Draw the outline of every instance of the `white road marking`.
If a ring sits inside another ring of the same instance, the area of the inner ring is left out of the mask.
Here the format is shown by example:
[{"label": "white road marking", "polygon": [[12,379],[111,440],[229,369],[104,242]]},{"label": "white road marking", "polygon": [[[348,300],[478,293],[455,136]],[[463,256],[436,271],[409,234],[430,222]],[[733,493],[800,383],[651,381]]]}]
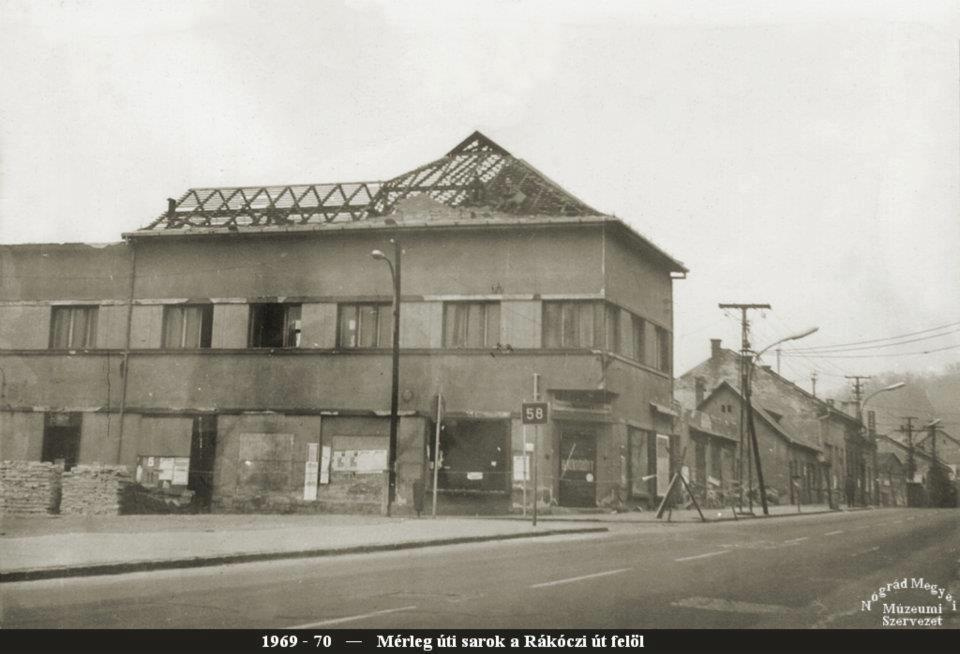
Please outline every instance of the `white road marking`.
[{"label": "white road marking", "polygon": [[913,521],[915,518],[915,516],[911,516],[907,518],[905,518],[909,521]]},{"label": "white road marking", "polygon": [[903,520],[901,519],[897,519],[899,520],[894,520],[892,524],[902,524]]},{"label": "white road marking", "polygon": [[837,530],[829,532],[828,532],[823,535],[827,536],[836,535],[844,533],[844,531],[842,530]]},{"label": "white road marking", "polygon": [[531,585],[530,588],[538,588],[559,585],[594,578],[616,574],[630,570],[632,568],[623,568],[580,576],[541,583]]},{"label": "white road marking", "polygon": [[364,619],[381,615],[416,609],[416,604],[407,606],[371,612],[357,615],[331,619],[288,627],[286,629],[304,629],[337,624]]},{"label": "white road marking", "polygon": [[788,540],[787,540],[782,543],[785,545],[789,545],[796,544],[798,543],[809,539],[809,537],[805,536],[803,537],[796,538]]},{"label": "white road marking", "polygon": [[711,557],[728,553],[731,550],[722,550],[693,556],[677,558],[674,562],[680,562],[699,559]]},{"label": "white road marking", "polygon": [[719,598],[691,597],[672,602],[673,606],[725,612],[757,614],[776,614],[788,612],[790,608],[785,606],[737,601]]},{"label": "white road marking", "polygon": [[851,556],[855,557],[871,553],[879,550],[880,548],[879,546],[875,546],[873,547],[863,551],[858,552],[852,555]]}]

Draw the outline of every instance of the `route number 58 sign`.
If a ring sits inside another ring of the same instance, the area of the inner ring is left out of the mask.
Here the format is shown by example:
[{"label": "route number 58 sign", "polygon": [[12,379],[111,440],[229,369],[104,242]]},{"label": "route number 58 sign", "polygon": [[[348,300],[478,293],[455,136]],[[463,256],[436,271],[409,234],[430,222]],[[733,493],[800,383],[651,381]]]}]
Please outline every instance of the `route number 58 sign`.
[{"label": "route number 58 sign", "polygon": [[548,404],[545,402],[523,402],[521,410],[523,424],[546,424],[548,416]]}]

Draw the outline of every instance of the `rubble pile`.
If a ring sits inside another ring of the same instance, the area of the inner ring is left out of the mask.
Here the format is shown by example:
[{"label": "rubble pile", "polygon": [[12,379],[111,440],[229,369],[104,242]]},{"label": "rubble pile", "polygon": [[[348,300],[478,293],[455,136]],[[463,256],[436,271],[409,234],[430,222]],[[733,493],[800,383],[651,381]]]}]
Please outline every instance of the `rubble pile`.
[{"label": "rubble pile", "polygon": [[62,474],[62,496],[60,506],[60,514],[109,515],[119,515],[127,489],[132,481],[126,466],[94,465],[78,465]]},{"label": "rubble pile", "polygon": [[9,515],[43,515],[56,512],[60,499],[62,466],[46,462],[20,461],[1,461],[0,466],[0,514]]}]

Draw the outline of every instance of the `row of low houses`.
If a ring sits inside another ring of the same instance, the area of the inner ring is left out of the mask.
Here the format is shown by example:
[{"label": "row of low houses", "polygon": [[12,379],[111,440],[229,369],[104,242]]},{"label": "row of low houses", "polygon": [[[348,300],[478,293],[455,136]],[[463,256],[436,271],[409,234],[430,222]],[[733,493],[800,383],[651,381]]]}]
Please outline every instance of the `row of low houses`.
[{"label": "row of low houses", "polygon": [[[677,472],[707,505],[729,506],[741,495],[739,354],[713,341],[706,361],[673,379],[673,282],[686,276],[686,267],[616,217],[598,212],[480,133],[474,133],[442,157],[387,181],[293,186],[189,189],[149,225],[107,245],[47,244],[0,246],[0,459],[127,466],[132,483],[156,493],[192,497],[196,507],[220,511],[308,511],[383,512],[386,504],[393,312],[391,272],[371,251],[395,252],[390,241],[398,242],[402,260],[396,511],[413,512],[418,494],[436,489],[441,512],[508,512],[538,498],[543,506],[620,509],[657,506]],[[756,369],[752,404],[769,500],[781,503],[865,505],[904,494],[881,479],[895,467],[854,418],[765,368]],[[551,411],[540,430],[521,424],[520,402],[533,399],[534,374]],[[535,466],[540,488],[531,487]]]}]

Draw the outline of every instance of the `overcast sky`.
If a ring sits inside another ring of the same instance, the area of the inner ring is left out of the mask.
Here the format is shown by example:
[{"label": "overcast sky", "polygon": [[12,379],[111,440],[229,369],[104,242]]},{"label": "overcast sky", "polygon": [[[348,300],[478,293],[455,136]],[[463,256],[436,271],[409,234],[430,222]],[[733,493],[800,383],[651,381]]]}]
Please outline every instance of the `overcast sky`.
[{"label": "overcast sky", "polygon": [[[735,347],[740,339],[738,319],[717,309],[717,302],[769,302],[774,310],[755,316],[755,346],[815,324],[821,330],[795,346],[821,346],[892,336],[960,322],[960,13],[957,2],[622,3],[500,2],[57,2],[0,0],[0,67],[0,242],[111,241],[159,216],[167,199],[195,186],[386,179],[439,156],[478,128],[595,207],[621,217],[692,269],[688,279],[675,283],[677,373],[705,358],[711,336]],[[960,347],[925,355],[864,357],[960,345],[956,326],[948,335],[891,348],[837,353],[858,358],[783,357],[783,374],[809,388],[809,373],[817,368],[823,386],[841,384],[843,374],[935,370],[960,359]]]}]

